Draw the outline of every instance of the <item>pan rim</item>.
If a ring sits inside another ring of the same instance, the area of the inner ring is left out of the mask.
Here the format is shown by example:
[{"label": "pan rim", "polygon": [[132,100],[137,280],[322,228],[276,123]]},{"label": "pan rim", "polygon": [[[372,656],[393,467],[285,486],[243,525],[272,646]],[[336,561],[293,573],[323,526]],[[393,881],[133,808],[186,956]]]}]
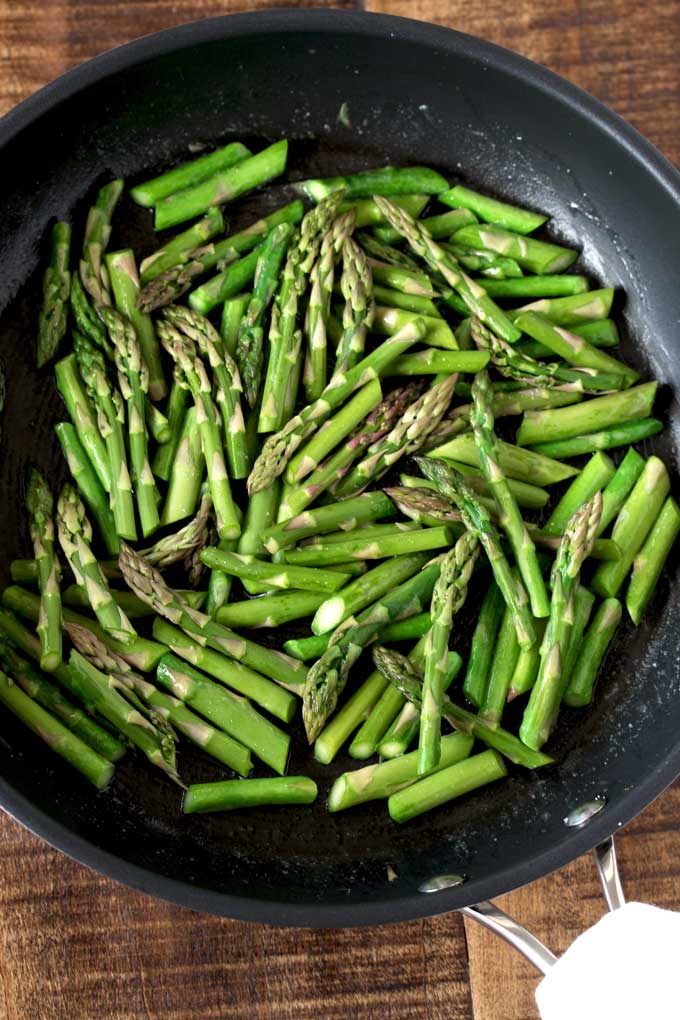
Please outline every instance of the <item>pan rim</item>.
[{"label": "pan rim", "polygon": [[[612,138],[680,205],[680,172],[628,122],[589,94],[548,69],[502,47],[445,27],[394,16],[349,11],[284,9],[228,15],[191,22],[148,35],[105,52],[68,71],[10,110],[0,121],[0,151],[26,127],[76,93],[114,74],[150,59],[220,39],[235,36],[313,32],[399,39],[471,57],[521,81],[573,110]],[[212,890],[165,876],[131,863],[82,838],[38,808],[24,795],[0,777],[0,806],[32,832],[76,860],[106,875],[151,895],[186,907],[236,919],[280,925],[333,927],[391,923],[441,914],[510,891],[560,868],[614,832],[650,804],[680,773],[680,739],[667,759],[595,817],[585,829],[565,831],[562,841],[520,865],[496,870],[492,877],[472,878],[462,886],[430,895],[414,894],[352,902],[262,900]]]}]

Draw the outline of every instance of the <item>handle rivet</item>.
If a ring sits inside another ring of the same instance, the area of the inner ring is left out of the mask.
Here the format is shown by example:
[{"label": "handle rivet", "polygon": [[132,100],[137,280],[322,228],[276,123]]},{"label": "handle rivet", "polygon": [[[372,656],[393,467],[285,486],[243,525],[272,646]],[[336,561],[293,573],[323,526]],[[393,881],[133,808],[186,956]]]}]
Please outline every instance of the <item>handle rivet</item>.
[{"label": "handle rivet", "polygon": [[458,874],[444,874],[432,877],[424,882],[418,887],[418,891],[422,893],[433,893],[441,891],[461,885],[465,880],[465,876]]},{"label": "handle rivet", "polygon": [[602,796],[598,796],[591,800],[587,801],[571,810],[564,819],[564,824],[569,827],[581,827],[587,823],[604,808],[607,802],[606,797]]}]

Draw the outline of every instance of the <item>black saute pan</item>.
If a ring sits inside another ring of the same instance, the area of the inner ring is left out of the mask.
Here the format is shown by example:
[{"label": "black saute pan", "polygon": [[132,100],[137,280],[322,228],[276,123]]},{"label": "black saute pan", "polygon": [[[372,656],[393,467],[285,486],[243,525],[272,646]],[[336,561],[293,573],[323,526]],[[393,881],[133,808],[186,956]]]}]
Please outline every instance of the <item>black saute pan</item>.
[{"label": "black saute pan", "polygon": [[[36,462],[57,482],[63,469],[51,428],[61,411],[49,370],[39,375],[34,368],[34,335],[47,227],[55,216],[81,223],[93,191],[108,174],[133,179],[187,156],[190,144],[237,137],[258,144],[284,136],[291,139],[290,177],[400,162],[424,163],[551,214],[557,237],[584,250],[584,265],[594,278],[621,288],[626,358],[663,383],[669,428],[654,448],[675,464],[673,442],[680,418],[672,393],[680,390],[680,176],[639,134],[598,102],[544,69],[493,45],[434,26],[389,17],[321,11],[281,11],[218,18],[173,29],[120,48],[71,71],[14,110],[0,124],[1,199],[0,206],[0,353],[9,377],[0,451],[0,582],[7,583],[10,560],[29,549],[21,502],[26,463]],[[111,790],[95,795],[6,714],[0,713],[0,804],[32,830],[77,859],[123,882],[196,909],[259,922],[322,926],[389,922],[447,911],[503,893],[563,865],[610,834],[648,804],[680,773],[680,608],[678,580],[672,563],[639,630],[630,629],[617,641],[591,711],[565,715],[551,747],[559,764],[535,774],[514,770],[510,779],[403,827],[394,825],[381,804],[330,816],[321,797],[312,808],[182,818],[177,789],[131,758],[122,763]],[[123,207],[113,244],[152,244],[145,214]],[[342,758],[330,769],[315,765],[301,738],[291,768],[319,778],[322,790],[349,763]],[[605,808],[580,830],[564,826],[564,817],[575,807],[598,796],[607,799]],[[438,875],[464,874],[465,883],[429,895],[418,890]],[[181,764],[189,781],[214,773],[186,751]],[[242,203],[233,225],[253,217],[254,201]],[[347,103],[351,128],[337,119],[341,103]]]}]

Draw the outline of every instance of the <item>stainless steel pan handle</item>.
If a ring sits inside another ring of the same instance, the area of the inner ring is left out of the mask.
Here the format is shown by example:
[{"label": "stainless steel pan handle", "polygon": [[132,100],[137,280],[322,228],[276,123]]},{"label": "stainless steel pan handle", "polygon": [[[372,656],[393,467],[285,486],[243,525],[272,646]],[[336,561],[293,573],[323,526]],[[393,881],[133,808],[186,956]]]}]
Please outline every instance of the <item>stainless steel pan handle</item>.
[{"label": "stainless steel pan handle", "polygon": [[[474,905],[460,909],[460,913],[482,925],[511,945],[525,957],[544,976],[557,961],[556,956],[535,936],[517,921],[492,902],[483,901]],[[608,909],[612,911],[624,906],[625,901],[617,865],[616,853],[613,836],[600,843],[594,850],[595,861]]]}]

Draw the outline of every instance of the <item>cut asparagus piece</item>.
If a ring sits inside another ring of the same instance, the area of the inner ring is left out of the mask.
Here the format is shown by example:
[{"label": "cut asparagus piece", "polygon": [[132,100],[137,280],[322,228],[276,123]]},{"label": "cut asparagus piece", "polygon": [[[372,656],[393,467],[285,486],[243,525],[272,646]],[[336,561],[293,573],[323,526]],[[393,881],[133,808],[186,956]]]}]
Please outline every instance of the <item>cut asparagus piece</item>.
[{"label": "cut asparagus piece", "polygon": [[183,797],[182,808],[184,814],[203,813],[275,805],[310,804],[316,799],[318,791],[316,783],[306,776],[288,776],[276,778],[235,780],[190,785]]},{"label": "cut asparagus piece", "polygon": [[344,573],[285,564],[267,563],[254,556],[237,554],[214,548],[208,548],[201,553],[201,560],[206,566],[222,570],[235,576],[265,584],[269,587],[279,589],[298,589],[306,591],[333,592],[340,588],[349,579],[349,575]]},{"label": "cut asparagus piece", "polygon": [[545,316],[556,325],[567,327],[579,326],[588,321],[601,319],[609,316],[614,295],[614,288],[605,288],[580,294],[561,297],[547,297],[517,308],[510,313],[510,317],[514,318],[521,313],[530,311],[539,313]]},{"label": "cut asparagus piece", "polygon": [[163,230],[204,213],[208,208],[226,203],[281,174],[285,169],[287,157],[288,143],[282,139],[253,156],[247,157],[215,173],[211,177],[158,200],[156,204],[154,225],[156,230]]},{"label": "cut asparagus piece", "polygon": [[497,225],[520,234],[529,234],[546,222],[546,215],[521,208],[479,193],[462,185],[457,185],[438,195],[436,200],[455,209],[468,209],[483,221]]},{"label": "cut asparagus piece", "polygon": [[615,467],[613,462],[606,454],[596,453],[590,459],[573,482],[564,493],[548,519],[541,529],[545,534],[562,535],[569,520],[582,504],[586,502],[599,490],[604,490],[615,474]]},{"label": "cut asparagus piece", "polygon": [[370,492],[340,503],[305,511],[274,526],[262,529],[261,536],[263,544],[270,553],[275,553],[289,546],[294,545],[309,537],[333,531],[338,528],[346,529],[348,538],[354,529],[364,524],[395,516],[395,509],[388,497],[381,492]]},{"label": "cut asparagus piece", "polygon": [[156,677],[158,683],[175,697],[184,702],[222,731],[238,741],[250,750],[267,765],[280,774],[285,772],[289,752],[290,740],[289,736],[255,710],[248,700],[215,683],[190,665],[173,655],[167,654],[159,662]]},{"label": "cut asparagus piece", "polygon": [[[383,758],[391,759],[404,754],[419,734],[421,712],[419,708],[407,700],[400,694],[402,705],[398,713],[394,716],[393,721],[383,735],[376,749],[379,755]],[[458,653],[449,650],[446,674],[444,680],[444,694],[448,690],[461,668],[462,660]],[[399,693],[390,684],[390,690],[394,693]]]},{"label": "cut asparagus piece", "polygon": [[109,784],[114,772],[114,764],[99,754],[29,696],[3,672],[0,670],[0,702],[39,737],[57,754],[75,768],[97,788],[101,790]]},{"label": "cut asparagus piece", "polygon": [[[238,294],[250,285],[254,277],[260,255],[260,247],[258,246],[237,261],[230,261],[222,271],[190,292],[188,302],[192,309],[200,314],[207,315],[226,300]],[[178,280],[177,285],[168,300],[155,300],[153,308],[168,304],[187,288]],[[156,283],[160,284],[164,277],[160,277]],[[188,265],[185,269],[185,276],[189,271]]]},{"label": "cut asparagus piece", "polygon": [[201,434],[196,424],[197,413],[196,407],[191,406],[186,413],[177,450],[171,469],[166,497],[160,523],[165,526],[176,522],[192,515],[197,505],[204,473]]},{"label": "cut asparagus piece", "polygon": [[404,823],[451,800],[506,776],[508,770],[500,754],[493,750],[487,750],[424,778],[418,782],[390,796],[388,800],[388,808],[391,818],[398,823]]},{"label": "cut asparagus piece", "polygon": [[[347,809],[369,801],[386,798],[420,779],[417,770],[417,751],[409,754],[355,771],[344,773],[336,779],[329,792],[328,803],[328,810],[334,812]],[[453,733],[442,737],[440,759],[433,772],[439,772],[467,758],[472,748],[473,738],[462,733]]]},{"label": "cut asparagus piece", "polygon": [[314,633],[318,635],[327,633],[334,630],[347,619],[365,608],[390,590],[394,585],[398,585],[412,576],[425,565],[429,557],[424,553],[409,555],[397,555],[371,570],[365,575],[350,583],[337,594],[328,598],[318,607],[311,626]]},{"label": "cut asparagus piece", "polygon": [[564,697],[565,704],[571,707],[586,707],[591,701],[596,677],[609,645],[620,622],[622,614],[621,602],[614,598],[607,598],[599,606],[594,618],[579,647],[577,661],[571,674],[568,687]]},{"label": "cut asparagus piece", "polygon": [[212,152],[192,160],[131,188],[129,194],[137,204],[146,207],[152,207],[162,199],[193,186],[234,165],[252,155],[249,149],[240,142],[233,142]]},{"label": "cut asparagus piece", "polygon": [[351,735],[368,717],[384,691],[386,683],[381,674],[375,669],[343,705],[327,724],[316,739],[314,746],[314,757],[323,764],[330,764],[344,743]]},{"label": "cut asparagus piece", "polygon": [[159,446],[152,463],[152,471],[154,476],[168,482],[170,478],[177,455],[182,436],[185,418],[187,413],[188,391],[184,389],[173,380],[170,391],[167,408],[167,422],[170,435],[168,441]]},{"label": "cut asparagus piece", "polygon": [[71,279],[69,268],[71,233],[70,223],[58,222],[53,225],[51,233],[51,251],[50,262],[43,276],[43,299],[39,317],[36,358],[37,367],[41,368],[55,356],[66,331]]},{"label": "cut asparagus piece", "polygon": [[489,677],[489,671],[500,625],[504,615],[505,602],[502,593],[495,581],[492,581],[482,603],[473,635],[467,669],[463,685],[463,692],[468,700],[477,708],[481,706],[485,698]]},{"label": "cut asparagus piece", "polygon": [[534,297],[539,298],[543,297],[556,298],[589,292],[589,282],[586,277],[568,274],[564,275],[523,276],[518,278],[502,279],[479,279],[478,284],[493,298],[512,299]]},{"label": "cut asparagus piece", "polygon": [[600,535],[618,514],[643,470],[645,465],[644,459],[632,447],[627,452],[617,469],[615,474],[603,491],[603,505],[599,531]]},{"label": "cut asparagus piece", "polygon": [[626,607],[631,618],[636,626],[640,623],[642,617],[656,586],[665,562],[680,530],[680,511],[673,497],[667,497],[644,543],[634,557],[630,582],[626,595]]},{"label": "cut asparagus piece", "polygon": [[607,450],[641,441],[657,434],[663,429],[663,423],[656,418],[643,418],[599,431],[538,444],[532,447],[533,451],[555,458],[565,458],[577,456],[599,450]]},{"label": "cut asparagus piece", "polygon": [[584,585],[579,585],[574,594],[573,607],[573,620],[565,649],[562,684],[564,692],[568,688],[574,667],[578,659],[580,646],[595,602],[595,597]]},{"label": "cut asparagus piece", "polygon": [[[594,346],[600,348],[616,347],[620,341],[618,330],[615,322],[610,318],[587,322],[580,326],[572,325],[571,332],[586,339]],[[514,348],[522,353],[535,358],[552,357],[553,352],[543,344],[536,340],[519,340]],[[568,279],[568,277],[557,277],[561,280]],[[544,278],[529,278],[539,280]]]},{"label": "cut asparagus piece", "polygon": [[424,528],[410,532],[397,531],[393,534],[380,537],[373,540],[366,540],[359,534],[345,542],[320,543],[314,547],[284,552],[286,563],[318,567],[344,563],[352,560],[367,561],[431,550],[442,549],[450,546],[452,537],[450,529],[444,526],[440,527]]},{"label": "cut asparagus piece", "polygon": [[434,349],[430,349],[405,355],[395,360],[390,367],[387,374],[406,376],[444,373],[448,375],[460,373],[476,373],[485,368],[489,361],[489,353],[482,351],[442,351]]},{"label": "cut asparagus piece", "polygon": [[97,422],[97,414],[86,392],[80,377],[75,355],[71,354],[57,362],[55,369],[57,387],[65,403],[79,439],[96,474],[107,494],[111,488],[111,477],[108,453]]},{"label": "cut asparagus piece", "polygon": [[317,179],[308,179],[295,184],[295,191],[318,203],[333,192],[342,191],[345,199],[373,198],[377,195],[436,194],[446,189],[447,185],[445,178],[428,167],[398,167],[386,166],[349,175]]},{"label": "cut asparagus piece", "polygon": [[539,275],[561,272],[571,266],[578,256],[578,251],[519,235],[497,225],[474,224],[462,227],[454,236],[454,242],[486,249],[514,259],[522,268]]},{"label": "cut asparagus piece", "polygon": [[547,620],[543,619],[536,622],[537,640],[531,648],[520,651],[511,680],[507,700],[511,702],[515,698],[531,690],[537,679],[540,663],[540,653],[541,645],[545,632]]},{"label": "cut asparagus piece", "polygon": [[[502,470],[510,478],[539,486],[553,485],[577,474],[578,470],[570,465],[566,465],[543,455],[499,440],[499,462]],[[427,456],[434,459],[444,459],[448,461],[458,461],[476,468],[480,466],[479,451],[472,434],[464,434],[429,452]]]},{"label": "cut asparagus piece", "polygon": [[512,614],[506,605],[498,633],[490,666],[487,685],[479,711],[479,718],[493,729],[501,722],[503,712],[520,652]]},{"label": "cut asparagus piece", "polygon": [[261,628],[265,627],[273,628],[298,619],[311,616],[324,602],[327,596],[323,593],[294,590],[271,595],[265,595],[259,598],[225,604],[217,608],[215,617],[218,623],[230,627]]},{"label": "cut asparagus piece", "polygon": [[[342,213],[351,209],[354,214],[356,228],[373,227],[380,231],[384,230],[385,217],[372,198],[355,199],[342,201],[339,208]],[[429,201],[429,195],[415,193],[389,196],[395,204],[405,209],[413,216],[419,216]]]}]

